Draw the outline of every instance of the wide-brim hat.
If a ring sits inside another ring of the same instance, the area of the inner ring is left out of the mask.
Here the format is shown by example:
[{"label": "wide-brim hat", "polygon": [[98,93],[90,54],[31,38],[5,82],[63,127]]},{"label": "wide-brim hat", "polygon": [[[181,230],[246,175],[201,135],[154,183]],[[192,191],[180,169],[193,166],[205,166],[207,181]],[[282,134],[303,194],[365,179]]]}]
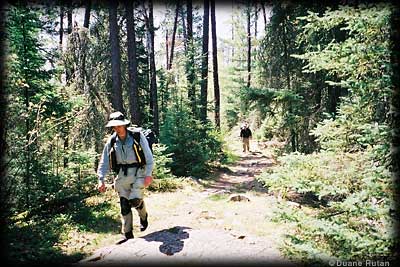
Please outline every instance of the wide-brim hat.
[{"label": "wide-brim hat", "polygon": [[110,114],[108,123],[107,123],[106,127],[112,127],[116,126],[129,125],[130,123],[130,121],[126,119],[122,113],[118,111],[119,112],[114,112]]}]

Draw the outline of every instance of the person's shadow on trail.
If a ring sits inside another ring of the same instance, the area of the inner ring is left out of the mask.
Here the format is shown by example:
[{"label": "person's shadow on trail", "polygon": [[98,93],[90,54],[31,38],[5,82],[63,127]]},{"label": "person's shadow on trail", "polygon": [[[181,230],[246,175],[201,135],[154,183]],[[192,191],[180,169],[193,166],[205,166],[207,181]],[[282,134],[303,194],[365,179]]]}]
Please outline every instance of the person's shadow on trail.
[{"label": "person's shadow on trail", "polygon": [[188,229],[192,229],[190,227],[178,226],[174,227],[154,232],[143,237],[142,238],[149,242],[154,241],[158,242],[162,242],[159,248],[160,252],[169,256],[173,255],[183,250],[184,244],[184,239],[189,239],[189,234],[184,230]]}]

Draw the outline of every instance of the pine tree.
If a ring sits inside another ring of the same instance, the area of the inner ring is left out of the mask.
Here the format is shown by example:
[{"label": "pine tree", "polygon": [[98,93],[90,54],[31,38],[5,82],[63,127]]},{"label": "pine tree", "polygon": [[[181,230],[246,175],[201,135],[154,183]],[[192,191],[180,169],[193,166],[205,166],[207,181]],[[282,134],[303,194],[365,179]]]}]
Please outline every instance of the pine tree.
[{"label": "pine tree", "polygon": [[207,105],[208,83],[208,61],[209,53],[208,49],[209,43],[209,0],[204,0],[203,11],[204,9],[203,16],[203,25],[202,48],[202,54],[201,79],[200,102],[200,118],[204,123],[207,119]]},{"label": "pine tree", "polygon": [[121,77],[121,61],[119,39],[118,14],[117,10],[118,8],[118,2],[111,1],[109,5],[109,35],[111,47],[111,55],[112,77],[112,93],[111,91],[112,99],[112,104],[114,109],[125,113],[123,106],[122,92]]}]

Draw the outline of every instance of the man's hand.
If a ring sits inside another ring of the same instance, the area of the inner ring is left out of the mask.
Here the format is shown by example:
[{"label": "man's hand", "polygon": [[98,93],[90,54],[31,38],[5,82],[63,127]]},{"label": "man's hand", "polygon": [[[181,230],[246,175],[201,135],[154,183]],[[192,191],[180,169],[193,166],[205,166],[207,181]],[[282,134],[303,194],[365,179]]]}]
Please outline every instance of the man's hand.
[{"label": "man's hand", "polygon": [[152,180],[152,176],[146,176],[144,179],[144,185],[145,187],[149,186],[152,182],[153,178]]},{"label": "man's hand", "polygon": [[99,181],[98,188],[99,192],[105,192],[106,190],[105,184],[104,181]]}]

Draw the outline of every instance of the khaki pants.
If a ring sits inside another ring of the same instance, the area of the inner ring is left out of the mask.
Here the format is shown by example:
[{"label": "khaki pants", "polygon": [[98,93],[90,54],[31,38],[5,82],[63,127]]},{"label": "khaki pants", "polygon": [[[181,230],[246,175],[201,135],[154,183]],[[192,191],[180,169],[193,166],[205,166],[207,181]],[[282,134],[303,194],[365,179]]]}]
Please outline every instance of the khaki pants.
[{"label": "khaki pants", "polygon": [[250,138],[242,138],[243,146],[243,151],[246,152],[246,151],[250,151],[250,146],[249,148],[250,142]]},{"label": "khaki pants", "polygon": [[[144,220],[147,214],[146,208],[145,204],[143,200],[144,180],[145,175],[144,170],[139,168],[136,174],[136,168],[129,168],[125,177],[122,168],[114,182],[114,187],[120,198],[122,197],[131,200],[136,198],[142,200],[142,204],[136,209],[138,213],[140,218]],[[125,215],[123,215],[121,209],[122,227],[122,233],[127,233],[133,230],[133,216],[132,211]]]}]

